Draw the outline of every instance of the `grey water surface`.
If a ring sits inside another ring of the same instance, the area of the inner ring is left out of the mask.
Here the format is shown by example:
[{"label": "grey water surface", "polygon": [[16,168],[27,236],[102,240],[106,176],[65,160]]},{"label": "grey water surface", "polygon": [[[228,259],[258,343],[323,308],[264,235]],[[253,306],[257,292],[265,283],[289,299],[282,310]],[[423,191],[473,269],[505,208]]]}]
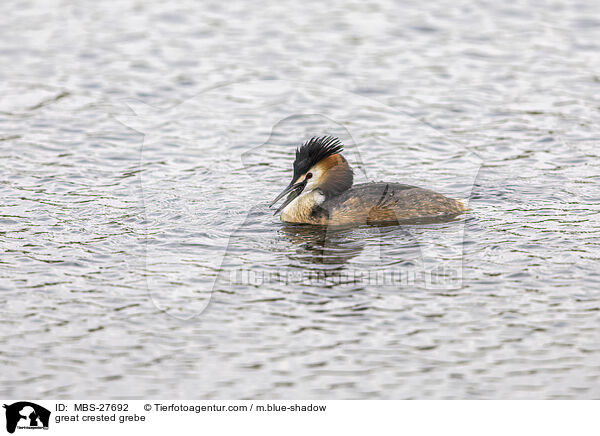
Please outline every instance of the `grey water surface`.
[{"label": "grey water surface", "polygon": [[[31,0],[1,2],[0,31],[0,398],[378,399],[600,398],[600,132],[600,2],[574,0],[504,2],[470,1],[263,2],[159,1],[84,2]],[[392,226],[328,229],[283,225],[267,205],[290,180],[294,149],[312,135],[339,135],[358,182],[386,180],[423,186],[466,201],[469,212],[453,220]]]}]

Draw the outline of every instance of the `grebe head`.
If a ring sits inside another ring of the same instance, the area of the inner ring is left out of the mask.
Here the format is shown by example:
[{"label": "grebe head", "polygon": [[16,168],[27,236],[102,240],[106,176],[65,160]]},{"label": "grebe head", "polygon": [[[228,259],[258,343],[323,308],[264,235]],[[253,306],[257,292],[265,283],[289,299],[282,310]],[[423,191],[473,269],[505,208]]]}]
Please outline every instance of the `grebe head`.
[{"label": "grebe head", "polygon": [[270,206],[272,206],[284,196],[289,195],[282,205],[276,210],[275,215],[288,207],[298,207],[302,198],[306,199],[304,207],[308,208],[321,203],[327,198],[340,194],[351,187],[353,182],[353,173],[345,158],[340,154],[343,150],[343,146],[338,138],[327,136],[313,137],[296,150],[296,156],[293,166],[293,177],[290,183],[275,199]]}]

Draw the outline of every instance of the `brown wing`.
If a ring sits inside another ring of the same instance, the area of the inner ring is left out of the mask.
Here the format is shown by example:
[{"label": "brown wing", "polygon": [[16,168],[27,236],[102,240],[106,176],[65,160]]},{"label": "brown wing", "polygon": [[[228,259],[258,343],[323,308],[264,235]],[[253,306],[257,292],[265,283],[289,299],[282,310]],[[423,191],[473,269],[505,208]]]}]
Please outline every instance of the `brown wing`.
[{"label": "brown wing", "polygon": [[359,223],[390,222],[455,215],[464,211],[464,207],[460,201],[451,199],[433,191],[413,186],[395,183],[369,183],[354,186],[349,190],[325,203],[323,207],[329,210],[330,224]]}]

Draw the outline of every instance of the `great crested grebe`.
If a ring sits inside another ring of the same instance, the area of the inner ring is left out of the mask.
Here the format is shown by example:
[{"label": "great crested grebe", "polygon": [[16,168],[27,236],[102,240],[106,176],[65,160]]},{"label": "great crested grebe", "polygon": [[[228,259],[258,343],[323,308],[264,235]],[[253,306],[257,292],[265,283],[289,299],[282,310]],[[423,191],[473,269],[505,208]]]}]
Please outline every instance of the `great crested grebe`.
[{"label": "great crested grebe", "polygon": [[396,183],[376,182],[353,185],[353,172],[345,158],[340,154],[343,150],[343,146],[337,137],[325,136],[319,138],[313,137],[296,150],[292,181],[275,199],[270,206],[272,206],[284,196],[289,196],[274,214],[281,212],[281,220],[285,222],[330,225],[389,223],[418,219],[425,219],[456,216],[466,210],[461,201],[449,198],[430,190],[408,185]]}]

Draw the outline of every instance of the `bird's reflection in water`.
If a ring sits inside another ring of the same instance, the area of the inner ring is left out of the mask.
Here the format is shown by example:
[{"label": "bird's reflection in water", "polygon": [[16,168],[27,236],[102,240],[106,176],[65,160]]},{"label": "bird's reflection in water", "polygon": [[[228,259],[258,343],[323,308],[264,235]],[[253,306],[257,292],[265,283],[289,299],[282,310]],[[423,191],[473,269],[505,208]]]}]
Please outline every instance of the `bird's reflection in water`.
[{"label": "bird's reflection in water", "polygon": [[395,265],[401,265],[405,268],[414,266],[415,261],[419,263],[421,256],[419,245],[411,233],[399,226],[362,226],[350,228],[338,228],[323,226],[286,224],[281,227],[278,233],[286,238],[290,242],[286,254],[289,261],[289,271],[300,271],[303,278],[302,283],[323,288],[330,288],[340,286],[345,290],[347,285],[356,290],[365,286],[373,287],[377,285],[381,279],[374,275],[378,271],[390,274],[398,269]]},{"label": "bird's reflection in water", "polygon": [[352,263],[355,268],[364,269],[399,267],[408,268],[417,266],[423,263],[423,243],[430,244],[436,230],[433,226],[457,220],[455,217],[443,217],[412,220],[395,223],[372,225],[366,225],[342,228],[338,227],[296,224],[283,224],[277,232],[291,242],[286,254],[292,266],[319,271],[325,270],[334,271],[343,269],[346,264]]},{"label": "bird's reflection in water", "polygon": [[326,226],[284,224],[278,232],[291,242],[290,250],[288,256],[293,262],[302,264],[307,263],[311,264],[335,266],[342,266],[361,253],[366,244],[364,240],[354,237],[352,229],[337,229]]}]

